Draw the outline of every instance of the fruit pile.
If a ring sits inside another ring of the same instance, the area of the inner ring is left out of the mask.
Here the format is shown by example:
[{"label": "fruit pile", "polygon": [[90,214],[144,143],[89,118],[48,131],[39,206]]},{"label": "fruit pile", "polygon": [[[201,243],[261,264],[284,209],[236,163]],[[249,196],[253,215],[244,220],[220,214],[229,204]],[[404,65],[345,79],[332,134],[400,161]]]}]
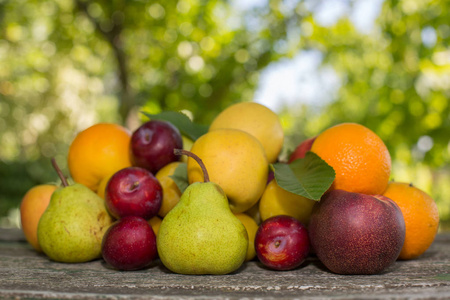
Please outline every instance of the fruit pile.
[{"label": "fruit pile", "polygon": [[62,181],[62,187],[40,185],[33,188],[24,196],[20,207],[23,232],[33,248],[46,254],[51,260],[70,263],[83,262],[103,258],[108,267],[119,270],[138,270],[159,262],[173,272],[183,274],[226,274],[237,271],[246,261],[259,260],[262,265],[275,270],[289,270],[297,268],[310,256],[315,256],[332,272],[340,274],[377,274],[383,272],[398,259],[414,259],[423,254],[433,241],[438,229],[439,217],[436,205],[431,197],[411,184],[390,181],[391,161],[389,152],[382,140],[372,131],[361,125],[353,123],[338,124],[303,142],[290,155],[288,162],[278,161],[284,140],[284,133],[278,116],[265,106],[251,102],[233,104],[219,114],[205,131],[185,119],[152,117],[133,132],[115,124],[98,123],[80,132],[71,143],[68,154],[68,167],[74,183],[70,186],[54,160],[53,165]]}]

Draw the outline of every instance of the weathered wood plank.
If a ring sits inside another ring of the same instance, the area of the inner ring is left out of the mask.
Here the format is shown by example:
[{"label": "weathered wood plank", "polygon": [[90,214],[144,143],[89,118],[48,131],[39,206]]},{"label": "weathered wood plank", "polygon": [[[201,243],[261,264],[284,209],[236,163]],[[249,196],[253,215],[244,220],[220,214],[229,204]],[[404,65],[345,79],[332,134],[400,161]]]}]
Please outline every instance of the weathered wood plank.
[{"label": "weathered wood plank", "polygon": [[268,270],[255,261],[247,263],[236,273],[222,276],[190,276],[174,274],[163,267],[159,261],[147,269],[139,271],[123,272],[108,269],[101,260],[80,264],[66,264],[53,262],[43,255],[35,252],[25,243],[20,231],[1,229],[0,234],[0,298],[111,299],[155,299],[168,298],[197,299],[224,299],[253,298],[267,299],[276,298],[312,298],[383,299],[387,298],[406,299],[450,299],[450,234],[440,234],[427,252],[417,260],[405,261],[398,261],[384,273],[379,275],[361,276],[338,275],[331,273],[314,257],[310,258],[297,270],[283,272]]}]

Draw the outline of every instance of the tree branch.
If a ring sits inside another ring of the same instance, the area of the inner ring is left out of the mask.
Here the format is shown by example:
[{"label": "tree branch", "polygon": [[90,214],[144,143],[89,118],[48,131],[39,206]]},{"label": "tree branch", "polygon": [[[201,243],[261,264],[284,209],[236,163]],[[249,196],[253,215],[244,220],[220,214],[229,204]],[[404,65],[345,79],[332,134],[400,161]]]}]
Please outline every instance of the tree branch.
[{"label": "tree branch", "polygon": [[129,80],[127,64],[127,57],[123,49],[122,41],[120,35],[123,29],[121,24],[116,22],[111,18],[111,22],[113,26],[111,30],[106,30],[101,26],[100,22],[89,13],[88,7],[88,3],[80,0],[75,0],[75,3],[78,8],[78,10],[85,14],[94,26],[97,32],[110,44],[117,62],[117,73],[121,88],[119,100],[120,100],[120,105],[119,112],[123,122],[125,122],[129,112],[134,104],[134,102],[131,91],[131,88],[129,84]]}]

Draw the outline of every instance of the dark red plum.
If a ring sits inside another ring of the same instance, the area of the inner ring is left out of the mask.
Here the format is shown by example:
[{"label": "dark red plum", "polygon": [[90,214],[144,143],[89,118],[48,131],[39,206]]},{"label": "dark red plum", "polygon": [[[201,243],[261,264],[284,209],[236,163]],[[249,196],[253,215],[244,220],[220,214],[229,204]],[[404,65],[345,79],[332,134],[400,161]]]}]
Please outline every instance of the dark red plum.
[{"label": "dark red plum", "polygon": [[111,215],[117,219],[127,216],[138,216],[148,220],[157,215],[162,203],[162,188],[156,177],[148,170],[138,167],[129,167],[120,170],[113,175],[108,182],[105,191],[105,203],[107,208]]},{"label": "dark red plum", "polygon": [[257,256],[263,265],[275,270],[290,270],[299,267],[304,261],[308,255],[310,247],[310,243],[306,227],[299,221],[292,217],[284,215],[280,215],[266,219],[258,228],[255,238],[255,248]]},{"label": "dark red plum", "polygon": [[156,237],[151,227],[146,220],[140,217],[132,216],[127,216],[115,222],[106,232],[102,241],[102,255],[105,262],[115,269],[122,270],[135,270],[142,269],[150,265],[157,257]]},{"label": "dark red plum", "polygon": [[405,224],[401,210],[394,201],[383,196],[375,196],[349,192],[341,190],[333,190],[326,193],[314,207],[308,227],[312,246],[318,258],[330,271],[340,274],[377,274],[385,270],[395,262],[402,248],[405,237]]},{"label": "dark red plum", "polygon": [[183,144],[182,137],[178,129],[169,122],[157,120],[152,120],[143,124],[133,132],[130,143],[130,149],[132,162],[134,166],[142,167],[148,170],[154,174],[164,166],[171,162],[180,160],[180,156],[178,156],[173,153],[174,149],[179,149],[183,148]]},{"label": "dark red plum", "polygon": [[313,137],[311,138],[310,138],[301,142],[291,154],[289,158],[288,163],[290,163],[297,159],[299,159],[304,158],[307,152],[310,151],[311,148],[316,138],[317,137]]},{"label": "dark red plum", "polygon": [[274,171],[270,170],[269,170],[267,182],[268,185],[275,177]]}]

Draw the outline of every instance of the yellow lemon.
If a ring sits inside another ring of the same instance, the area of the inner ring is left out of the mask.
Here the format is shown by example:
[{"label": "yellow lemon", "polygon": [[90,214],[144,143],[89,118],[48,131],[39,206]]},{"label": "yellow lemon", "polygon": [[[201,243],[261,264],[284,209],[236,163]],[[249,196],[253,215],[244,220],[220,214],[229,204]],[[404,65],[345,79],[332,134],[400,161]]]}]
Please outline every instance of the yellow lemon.
[{"label": "yellow lemon", "polygon": [[[189,138],[185,136],[182,136],[183,144],[183,149],[186,150],[190,151],[193,144],[193,141]],[[181,162],[183,162],[187,163],[188,157],[184,155],[182,156],[181,157]]]},{"label": "yellow lemon", "polygon": [[157,216],[155,216],[149,220],[148,221],[148,222],[152,228],[156,236],[158,232],[162,221],[162,219]]},{"label": "yellow lemon", "polygon": [[[244,212],[255,204],[259,199],[264,191],[267,180],[268,172],[268,164],[264,150],[258,140],[251,135],[243,131],[234,129],[218,129],[207,133],[196,140],[190,151],[200,157],[206,167],[210,181],[218,184],[224,191],[229,201],[232,212]],[[189,183],[198,182],[203,182],[204,176],[202,170],[197,162],[193,159],[189,157],[187,165]]]},{"label": "yellow lemon", "polygon": [[217,129],[230,128],[238,129],[246,132],[254,136],[262,145],[266,153],[269,164],[276,161],[283,145],[284,137],[283,129],[278,115],[267,107],[261,104],[253,102],[242,102],[230,106],[221,112],[212,122],[209,130],[212,131]]},{"label": "yellow lemon", "polygon": [[309,221],[315,201],[289,192],[279,186],[274,178],[267,186],[260,200],[259,205],[260,216],[263,221],[273,216],[280,215],[287,215],[296,218],[305,225],[308,225]]},{"label": "yellow lemon", "polygon": [[247,216],[248,215],[253,218],[253,219],[258,225],[262,223],[259,211],[259,201],[258,201],[250,208],[244,212]]},{"label": "yellow lemon", "polygon": [[105,193],[107,184],[109,180],[115,173],[115,172],[112,173],[104,177],[100,182],[97,189],[97,195],[104,199],[105,197]]},{"label": "yellow lemon", "polygon": [[181,196],[181,192],[176,184],[170,176],[173,175],[176,169],[182,162],[173,162],[168,164],[159,170],[155,176],[160,183],[163,190],[163,197],[160,209],[158,215],[163,218],[179,201]]},{"label": "yellow lemon", "polygon": [[248,247],[246,257],[246,261],[249,261],[253,259],[256,255],[254,243],[255,238],[257,230],[258,230],[258,225],[253,218],[244,213],[235,213],[235,215],[242,223],[246,229],[247,231],[249,243],[248,242]]}]

